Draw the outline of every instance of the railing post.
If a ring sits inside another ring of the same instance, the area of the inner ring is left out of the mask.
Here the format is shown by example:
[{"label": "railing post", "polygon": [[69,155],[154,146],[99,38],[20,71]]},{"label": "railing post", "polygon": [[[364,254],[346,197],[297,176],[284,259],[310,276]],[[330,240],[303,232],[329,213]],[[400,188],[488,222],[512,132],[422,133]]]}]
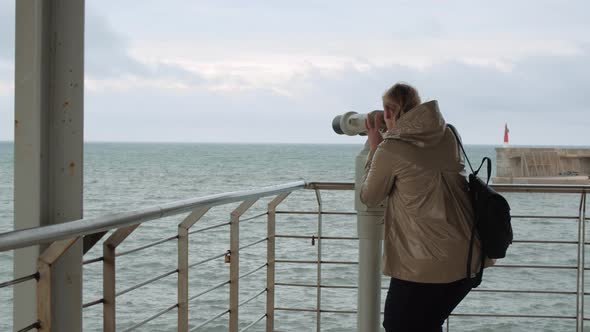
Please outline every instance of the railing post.
[{"label": "railing post", "polygon": [[59,258],[71,247],[79,240],[79,236],[78,238],[74,238],[55,242],[44,251],[38,259],[38,263],[37,263],[39,275],[37,286],[37,311],[39,326],[38,331],[47,332],[52,331],[52,297],[53,295],[51,291],[52,277],[52,269]]},{"label": "railing post", "polygon": [[315,189],[315,192],[318,205],[318,210],[317,239],[317,274],[316,305],[317,312],[316,315],[316,328],[317,332],[321,332],[321,265],[322,253],[321,249],[322,245],[322,218],[323,206],[321,196],[319,189]]},{"label": "railing post", "polygon": [[116,303],[115,299],[116,295],[116,276],[115,253],[116,247],[126,239],[140,224],[130,226],[121,228],[115,231],[103,244],[103,331],[108,332],[116,332]]},{"label": "railing post", "polygon": [[230,233],[230,289],[229,322],[229,332],[238,332],[238,322],[239,311],[238,307],[239,303],[239,220],[242,214],[246,212],[258,199],[253,199],[242,202],[231,214]]},{"label": "railing post", "polygon": [[194,210],[189,216],[188,215],[178,227],[178,295],[178,317],[177,328],[178,332],[184,332],[188,331],[188,268],[189,263],[188,250],[189,245],[188,238],[189,229],[209,211],[209,207]]},{"label": "railing post", "polygon": [[582,262],[581,270],[582,274],[581,279],[582,280],[581,285],[581,323],[582,332],[584,329],[584,310],[585,288],[584,286],[585,284],[585,237],[586,213],[587,195],[586,191],[584,191],[583,196],[583,202],[584,200],[581,218],[582,226],[582,245],[581,264]]},{"label": "railing post", "polygon": [[363,204],[360,199],[360,192],[363,182],[365,170],[365,165],[369,151],[368,143],[367,142],[356,158],[355,165],[355,209],[357,212],[357,231],[359,240],[358,261],[357,324],[357,332],[376,332],[380,331],[381,311],[381,265],[383,234],[383,222],[384,206],[370,208]]},{"label": "railing post", "polygon": [[274,332],[274,311],[275,303],[274,305],[275,295],[275,250],[276,240],[275,236],[276,224],[276,208],[283,200],[287,198],[290,193],[283,193],[274,198],[268,205],[267,236],[267,283],[266,306],[266,332]]},{"label": "railing post", "polygon": [[585,231],[586,193],[584,190],[581,195],[579,211],[578,232],[578,258],[577,281],[577,290],[576,313],[576,331],[584,331],[584,292],[585,274],[584,276],[585,268]]}]

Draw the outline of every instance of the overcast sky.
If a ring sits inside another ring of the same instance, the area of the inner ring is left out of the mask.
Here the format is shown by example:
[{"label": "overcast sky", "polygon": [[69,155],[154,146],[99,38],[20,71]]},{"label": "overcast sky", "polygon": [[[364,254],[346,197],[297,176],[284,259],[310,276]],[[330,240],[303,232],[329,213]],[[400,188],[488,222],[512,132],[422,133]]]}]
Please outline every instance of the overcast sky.
[{"label": "overcast sky", "polygon": [[[467,144],[501,144],[504,124],[509,123],[512,144],[567,145],[590,145],[590,120],[588,104],[590,93],[590,1],[545,0],[493,1],[274,1],[86,0],[86,21],[85,137],[87,141],[261,142],[340,143],[362,142],[362,137],[339,137],[331,131],[331,119],[344,111],[364,112],[381,108],[381,95],[393,82],[404,81],[417,86],[424,100],[437,99],[446,120],[457,125]],[[0,0],[0,140],[13,140],[14,0]]]}]

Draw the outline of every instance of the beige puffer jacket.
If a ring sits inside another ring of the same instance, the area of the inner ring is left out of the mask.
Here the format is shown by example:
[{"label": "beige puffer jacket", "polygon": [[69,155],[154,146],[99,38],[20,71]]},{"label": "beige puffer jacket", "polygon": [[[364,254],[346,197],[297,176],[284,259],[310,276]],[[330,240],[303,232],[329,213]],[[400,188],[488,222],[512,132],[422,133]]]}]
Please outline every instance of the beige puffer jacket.
[{"label": "beige puffer jacket", "polygon": [[[384,140],[368,158],[365,177],[361,190],[361,201],[372,208],[385,200],[383,274],[407,281],[427,283],[448,283],[467,277],[467,261],[473,213],[468,194],[464,166],[455,137],[446,124],[436,101],[429,101],[418,106],[403,115],[397,122],[396,127],[384,134]],[[476,238],[473,250],[472,275],[478,271],[480,258],[479,242]]]}]

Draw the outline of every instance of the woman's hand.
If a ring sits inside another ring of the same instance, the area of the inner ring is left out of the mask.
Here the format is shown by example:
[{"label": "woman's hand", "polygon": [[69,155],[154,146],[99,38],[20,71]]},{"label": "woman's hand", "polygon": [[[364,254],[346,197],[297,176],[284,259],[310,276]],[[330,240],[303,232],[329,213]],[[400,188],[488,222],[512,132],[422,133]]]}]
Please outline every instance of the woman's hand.
[{"label": "woman's hand", "polygon": [[[365,122],[365,125],[367,129],[368,140],[370,147],[371,151],[376,151],[377,147],[383,140],[381,133],[379,130],[379,123],[383,122],[383,114],[380,112],[376,112],[368,115]],[[370,121],[372,117],[373,121]]]}]

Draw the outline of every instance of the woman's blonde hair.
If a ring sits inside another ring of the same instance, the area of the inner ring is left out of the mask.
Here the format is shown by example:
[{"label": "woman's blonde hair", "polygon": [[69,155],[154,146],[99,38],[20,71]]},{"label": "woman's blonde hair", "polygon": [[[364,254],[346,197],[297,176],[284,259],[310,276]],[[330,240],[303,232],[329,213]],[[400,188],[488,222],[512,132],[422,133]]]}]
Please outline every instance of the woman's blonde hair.
[{"label": "woman's blonde hair", "polygon": [[399,109],[395,115],[397,119],[398,118],[420,104],[421,104],[421,100],[417,90],[412,86],[408,84],[404,83],[397,83],[394,85],[385,92],[382,98],[384,107],[387,107],[394,111],[397,108],[396,105],[399,106]]}]

